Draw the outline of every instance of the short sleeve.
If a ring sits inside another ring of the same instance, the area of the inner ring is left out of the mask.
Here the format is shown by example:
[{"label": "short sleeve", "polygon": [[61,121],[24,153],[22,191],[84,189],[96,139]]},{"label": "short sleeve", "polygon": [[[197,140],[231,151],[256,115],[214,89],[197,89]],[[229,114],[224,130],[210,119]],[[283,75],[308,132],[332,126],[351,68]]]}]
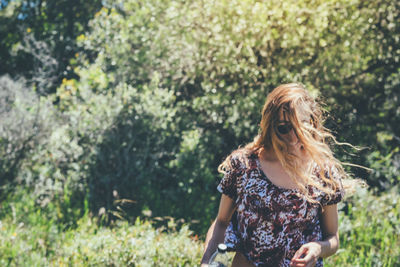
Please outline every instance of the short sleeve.
[{"label": "short sleeve", "polygon": [[237,197],[237,178],[240,172],[240,164],[239,160],[235,157],[231,157],[231,168],[226,171],[217,188],[218,191],[228,196],[232,199],[236,201]]},{"label": "short sleeve", "polygon": [[334,179],[337,183],[338,185],[336,189],[334,194],[329,197],[328,195],[325,195],[323,199],[322,198],[322,203],[321,203],[323,206],[336,204],[343,200],[345,193],[342,182],[342,180],[338,173],[336,169],[332,168],[331,169],[329,176],[330,178]]}]

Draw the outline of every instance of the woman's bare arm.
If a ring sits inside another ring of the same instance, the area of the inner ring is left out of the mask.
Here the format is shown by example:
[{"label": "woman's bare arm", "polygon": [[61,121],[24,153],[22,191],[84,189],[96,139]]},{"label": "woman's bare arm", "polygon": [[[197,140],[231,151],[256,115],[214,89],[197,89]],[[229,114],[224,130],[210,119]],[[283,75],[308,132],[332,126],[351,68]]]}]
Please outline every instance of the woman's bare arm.
[{"label": "woman's bare arm", "polygon": [[321,253],[320,257],[324,258],[332,255],[336,252],[339,247],[339,243],[338,220],[338,214],[337,205],[336,204],[330,205],[324,207],[324,211],[322,214],[322,218],[321,223],[324,240],[320,242],[321,244]]},{"label": "woman's bare arm", "polygon": [[229,197],[223,194],[220,202],[218,214],[216,219],[209,228],[205,242],[204,252],[203,257],[201,261],[202,266],[206,266],[210,258],[215,251],[219,243],[222,243],[224,240],[225,231],[236,208],[234,201]]},{"label": "woman's bare arm", "polygon": [[[304,267],[314,266],[318,258],[324,258],[332,255],[336,252],[339,247],[338,219],[338,214],[337,205],[335,204],[333,205],[329,205],[324,207],[324,212],[322,213],[321,224],[323,236],[323,241],[312,242],[304,244],[295,254],[292,260],[291,266]],[[304,258],[300,257],[304,256]]]}]

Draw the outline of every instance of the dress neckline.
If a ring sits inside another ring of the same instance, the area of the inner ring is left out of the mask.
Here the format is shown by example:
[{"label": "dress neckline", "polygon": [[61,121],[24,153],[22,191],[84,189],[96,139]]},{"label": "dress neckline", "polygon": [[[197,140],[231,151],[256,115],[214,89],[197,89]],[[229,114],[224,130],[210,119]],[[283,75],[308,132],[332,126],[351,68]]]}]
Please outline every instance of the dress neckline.
[{"label": "dress neckline", "polygon": [[296,188],[287,188],[280,186],[277,185],[272,182],[264,172],[261,167],[261,165],[260,160],[258,155],[256,153],[255,157],[256,156],[255,160],[257,165],[257,167],[262,177],[270,184],[274,187],[282,191],[296,192],[300,191]]}]

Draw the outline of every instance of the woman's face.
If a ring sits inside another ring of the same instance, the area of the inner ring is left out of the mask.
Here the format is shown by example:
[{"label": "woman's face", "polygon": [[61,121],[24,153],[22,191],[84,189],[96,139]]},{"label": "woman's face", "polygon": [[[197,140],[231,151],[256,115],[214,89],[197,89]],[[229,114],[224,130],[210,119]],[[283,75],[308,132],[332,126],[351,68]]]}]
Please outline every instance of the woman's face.
[{"label": "woman's face", "polygon": [[[295,153],[300,152],[304,149],[303,146],[296,135],[292,124],[287,117],[283,111],[280,112],[280,117],[278,123],[277,129],[280,136],[294,151]],[[305,115],[304,118],[300,118],[302,122],[303,121],[308,121]]]}]

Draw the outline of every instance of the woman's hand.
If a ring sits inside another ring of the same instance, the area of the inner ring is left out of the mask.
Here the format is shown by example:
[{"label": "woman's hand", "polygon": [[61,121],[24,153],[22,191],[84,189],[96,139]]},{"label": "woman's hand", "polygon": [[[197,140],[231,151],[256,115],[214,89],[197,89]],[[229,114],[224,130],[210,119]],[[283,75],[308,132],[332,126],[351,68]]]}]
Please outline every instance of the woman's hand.
[{"label": "woman's hand", "polygon": [[320,244],[316,242],[312,242],[302,245],[300,248],[295,254],[291,261],[290,266],[301,267],[310,267],[314,266],[321,255],[321,244]]}]

